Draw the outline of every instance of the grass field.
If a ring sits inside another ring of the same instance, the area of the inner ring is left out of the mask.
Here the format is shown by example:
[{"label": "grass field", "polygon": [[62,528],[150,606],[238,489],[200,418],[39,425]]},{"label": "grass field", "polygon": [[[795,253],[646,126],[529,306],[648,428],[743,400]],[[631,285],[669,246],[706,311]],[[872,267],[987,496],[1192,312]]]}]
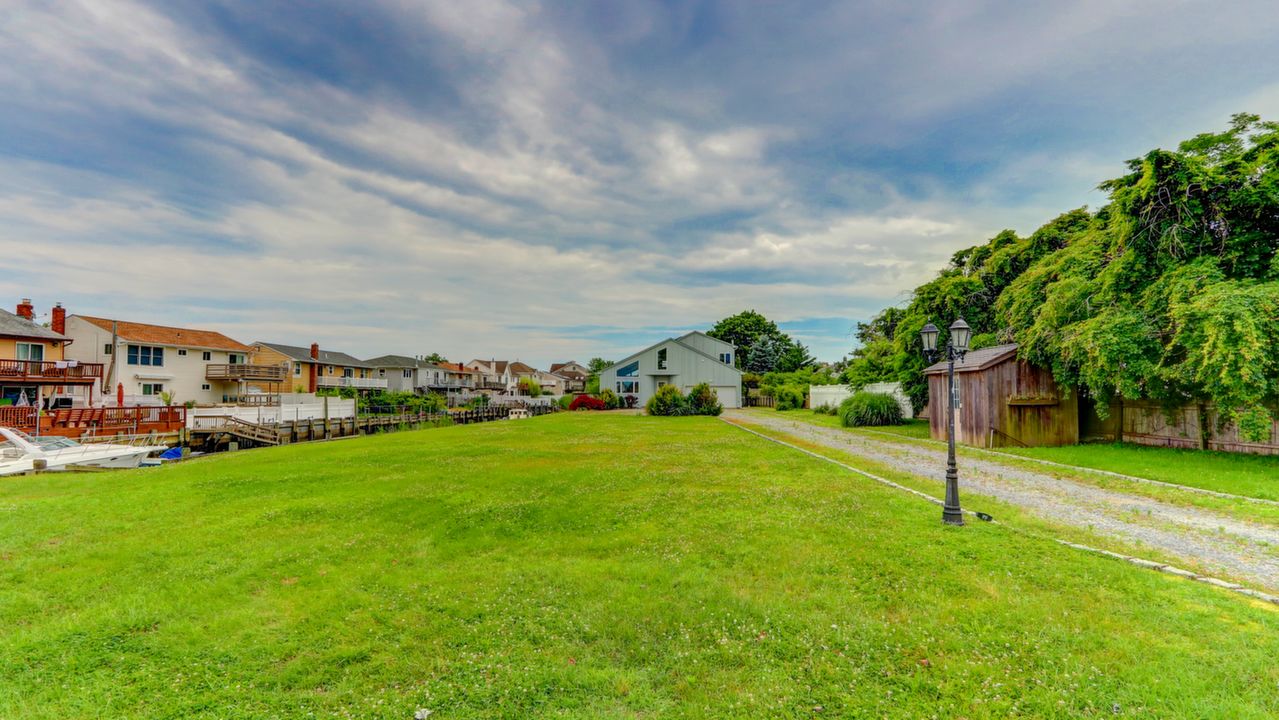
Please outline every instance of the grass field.
[{"label": "grass field", "polygon": [[[1174,449],[1121,443],[1025,448],[1008,447],[996,448],[999,452],[1123,474],[1204,489],[1272,500],[1279,500],[1279,457],[1210,451]],[[869,428],[863,430],[890,433],[916,439],[929,439],[928,421],[913,420],[906,425]],[[840,427],[839,418],[815,414],[808,410],[782,411],[785,417],[825,426]],[[851,433],[864,429],[852,428]]]},{"label": "grass field", "polygon": [[410,718],[418,707],[432,709],[432,718],[837,717],[1271,717],[1279,712],[1279,613],[1261,603],[985,524],[945,529],[934,506],[741,432],[714,419],[564,415],[239,453],[153,471],[5,479],[0,491],[0,717]]}]

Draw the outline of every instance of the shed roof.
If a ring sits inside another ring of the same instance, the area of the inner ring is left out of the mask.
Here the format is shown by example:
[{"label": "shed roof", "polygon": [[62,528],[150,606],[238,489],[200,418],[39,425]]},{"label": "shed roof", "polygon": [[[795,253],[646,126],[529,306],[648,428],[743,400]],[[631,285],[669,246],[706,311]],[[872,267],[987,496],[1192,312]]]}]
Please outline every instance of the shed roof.
[{"label": "shed roof", "polygon": [[[1015,357],[1018,347],[1017,343],[1010,343],[981,349],[969,351],[960,361],[955,363],[955,372],[972,372],[986,369]],[[927,367],[924,371],[925,374],[934,374],[946,372],[948,368],[948,362],[944,360]]]},{"label": "shed roof", "polygon": [[122,340],[161,345],[247,352],[252,348],[215,331],[173,327],[117,320],[81,315],[74,315],[79,318],[109,332],[113,329]]},{"label": "shed roof", "polygon": [[0,308],[0,336],[27,338],[33,338],[62,341],[67,340],[65,336],[32,321]]}]

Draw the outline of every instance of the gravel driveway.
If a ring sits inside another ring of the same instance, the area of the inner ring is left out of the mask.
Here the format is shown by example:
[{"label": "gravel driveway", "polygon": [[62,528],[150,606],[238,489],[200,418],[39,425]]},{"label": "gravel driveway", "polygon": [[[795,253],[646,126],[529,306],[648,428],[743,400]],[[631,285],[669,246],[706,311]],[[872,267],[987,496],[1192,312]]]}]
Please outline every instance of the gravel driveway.
[{"label": "gravel driveway", "polygon": [[[1069,479],[1036,472],[990,460],[963,457],[960,470],[961,500],[969,507],[980,510],[980,500],[971,500],[973,495],[989,496],[1024,508],[1053,520],[1158,549],[1167,555],[1190,561],[1205,569],[1272,590],[1279,589],[1279,528],[1242,521],[1207,510],[1177,505]],[[726,411],[726,420],[782,432],[799,440],[847,452],[917,476],[944,482],[945,451],[829,428],[759,412]],[[743,432],[743,443],[751,437]]]}]

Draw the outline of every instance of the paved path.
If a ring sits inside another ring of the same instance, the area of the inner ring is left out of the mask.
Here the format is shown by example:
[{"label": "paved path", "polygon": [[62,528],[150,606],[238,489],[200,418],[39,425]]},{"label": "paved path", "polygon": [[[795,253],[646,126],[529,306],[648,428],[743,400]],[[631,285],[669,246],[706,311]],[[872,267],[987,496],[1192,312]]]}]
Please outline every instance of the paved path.
[{"label": "paved path", "polygon": [[[1046,474],[992,460],[964,457],[961,468],[961,498],[970,509],[982,509],[972,495],[984,495],[1014,504],[1050,519],[1161,550],[1167,555],[1195,562],[1208,571],[1219,572],[1270,590],[1279,589],[1279,527],[1250,523],[1205,509],[1176,505],[1151,498]],[[944,482],[945,452],[941,449],[824,427],[761,412],[726,411],[726,420],[782,432],[798,440],[847,452],[922,477]]]}]

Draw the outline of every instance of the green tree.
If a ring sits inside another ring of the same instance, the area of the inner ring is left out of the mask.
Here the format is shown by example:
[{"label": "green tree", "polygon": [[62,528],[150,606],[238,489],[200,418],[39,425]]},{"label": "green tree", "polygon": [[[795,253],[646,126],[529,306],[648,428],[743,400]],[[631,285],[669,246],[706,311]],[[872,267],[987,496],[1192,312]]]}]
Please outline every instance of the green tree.
[{"label": "green tree", "polygon": [[736,348],[734,363],[737,367],[749,372],[762,373],[778,370],[789,371],[812,365],[815,361],[807,349],[778,328],[776,324],[754,310],[747,310],[719,321],[706,335],[730,343]]},{"label": "green tree", "polygon": [[434,352],[424,358],[424,362],[435,364],[448,363],[449,361],[443,356],[437,352]]}]

